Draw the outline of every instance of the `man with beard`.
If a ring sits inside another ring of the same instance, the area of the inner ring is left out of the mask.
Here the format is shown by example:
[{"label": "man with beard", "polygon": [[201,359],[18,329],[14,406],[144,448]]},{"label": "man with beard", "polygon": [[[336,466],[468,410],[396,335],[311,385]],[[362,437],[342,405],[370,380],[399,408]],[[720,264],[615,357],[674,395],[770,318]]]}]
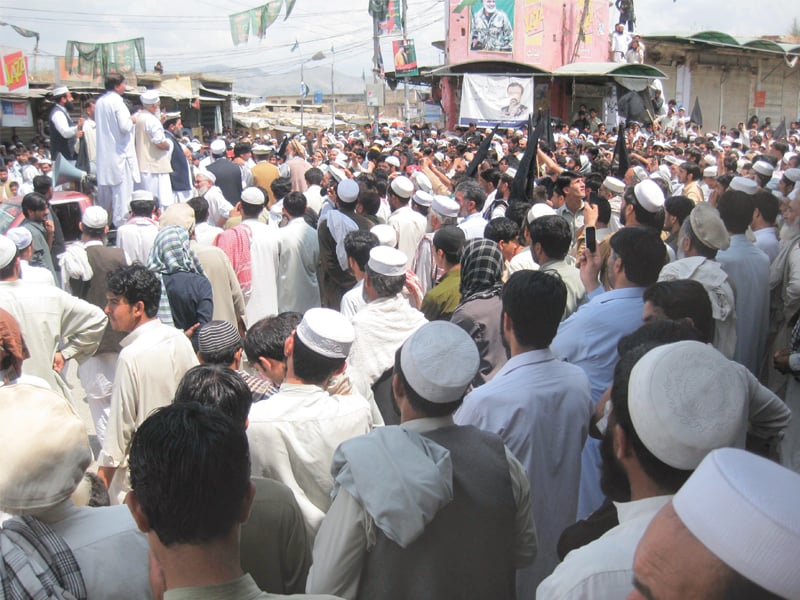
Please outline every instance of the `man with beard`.
[{"label": "man with beard", "polygon": [[141,180],[135,187],[136,190],[148,190],[159,200],[162,209],[172,204],[174,200],[170,177],[172,172],[171,159],[171,144],[166,135],[160,119],[160,98],[157,90],[146,90],[140,97],[143,107],[138,115],[134,130],[134,142]]},{"label": "man with beard", "polygon": [[770,266],[769,280],[770,290],[770,330],[768,336],[766,358],[762,373],[763,380],[774,391],[783,397],[787,384],[787,375],[776,370],[772,365],[772,358],[777,351],[790,347],[790,333],[792,328],[787,323],[800,309],[800,195],[787,204],[783,212],[783,224],[780,231],[780,240],[778,253]]},{"label": "man with beard", "polygon": [[507,15],[503,11],[496,9],[496,0],[483,0],[483,6],[472,16],[471,41],[471,50],[478,51],[511,52],[513,44],[513,28]]},{"label": "man with beard", "polygon": [[175,202],[187,202],[192,196],[192,190],[193,184],[189,164],[184,151],[184,147],[177,139],[183,127],[180,112],[167,113],[163,126],[165,137],[171,142],[170,163],[172,170],[169,176]]},{"label": "man with beard", "polygon": [[665,266],[659,274],[659,281],[692,280],[700,282],[707,292],[711,302],[714,325],[713,345],[728,358],[733,358],[736,345],[736,308],[734,291],[729,277],[716,260],[718,251],[726,249],[730,246],[730,238],[716,209],[706,202],[696,206],[684,221],[678,237],[678,259]]},{"label": "man with beard", "polygon": [[76,125],[69,114],[74,107],[73,98],[69,89],[64,86],[53,89],[53,99],[54,105],[49,116],[49,122],[51,142],[51,155],[54,163],[59,155],[63,155],[66,160],[74,163],[77,157],[76,147],[76,141],[83,136],[82,128],[84,119],[80,118]]},{"label": "man with beard", "polygon": [[724,356],[706,344],[695,341],[682,341],[655,347],[653,343],[637,346],[623,355],[615,369],[611,398],[613,406],[598,427],[603,434],[601,446],[603,491],[616,503],[620,524],[586,546],[573,550],[537,590],[537,598],[624,598],[631,588],[633,557],[638,543],[653,517],[670,500],[708,453],[717,448],[743,446],[747,425],[746,377]]}]

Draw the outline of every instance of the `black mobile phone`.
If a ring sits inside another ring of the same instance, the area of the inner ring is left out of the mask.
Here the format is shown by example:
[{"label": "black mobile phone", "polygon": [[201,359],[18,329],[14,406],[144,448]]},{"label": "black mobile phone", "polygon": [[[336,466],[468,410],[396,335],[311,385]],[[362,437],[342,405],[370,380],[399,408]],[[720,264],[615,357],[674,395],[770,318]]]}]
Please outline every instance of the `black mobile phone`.
[{"label": "black mobile phone", "polygon": [[585,234],[586,247],[591,253],[595,253],[597,248],[596,239],[596,232],[595,227],[586,227]]}]

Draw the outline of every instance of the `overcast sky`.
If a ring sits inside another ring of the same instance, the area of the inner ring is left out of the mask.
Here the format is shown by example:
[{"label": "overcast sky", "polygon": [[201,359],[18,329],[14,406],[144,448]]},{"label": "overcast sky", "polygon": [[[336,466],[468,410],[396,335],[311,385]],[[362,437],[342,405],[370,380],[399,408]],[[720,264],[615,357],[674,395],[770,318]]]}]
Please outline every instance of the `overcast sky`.
[{"label": "overcast sky", "polygon": [[[26,3],[21,0],[0,0],[0,20],[39,32],[41,36],[39,62],[52,65],[52,56],[63,54],[67,40],[103,42],[145,37],[148,70],[160,59],[167,71],[214,71],[235,77],[239,68],[260,67],[272,74],[298,73],[300,63],[318,51],[326,52],[326,59],[306,65],[306,69],[319,68],[330,70],[330,49],[334,47],[337,72],[360,77],[362,70],[370,74],[372,51],[372,23],[367,11],[367,0],[296,0],[295,10],[286,22],[281,15],[262,41],[251,40],[248,44],[234,47],[231,40],[228,15],[257,6],[258,0],[142,0],[135,2],[100,2],[96,0],[35,0]],[[637,25],[641,34],[684,33],[715,29],[739,36],[781,35],[789,33],[793,18],[800,18],[800,2],[793,0],[636,0]],[[436,65],[443,60],[442,54],[430,45],[432,41],[445,39],[444,17],[447,3],[440,0],[409,0],[408,21],[409,37],[415,38],[419,64]],[[9,27],[0,27],[0,45],[33,50],[33,40],[21,37]],[[386,38],[382,43],[384,59],[389,64],[391,44]],[[301,44],[298,51],[290,52],[296,39]]]}]

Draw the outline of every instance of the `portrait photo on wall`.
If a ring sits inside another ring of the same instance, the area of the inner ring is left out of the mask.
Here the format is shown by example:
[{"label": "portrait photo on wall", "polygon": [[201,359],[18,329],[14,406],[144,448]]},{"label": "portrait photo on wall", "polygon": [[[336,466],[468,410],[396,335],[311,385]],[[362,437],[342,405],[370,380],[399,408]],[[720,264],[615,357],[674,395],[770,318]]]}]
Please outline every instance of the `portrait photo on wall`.
[{"label": "portrait photo on wall", "polygon": [[470,30],[470,51],[512,53],[514,39],[514,0],[477,0],[472,7]]},{"label": "portrait photo on wall", "polygon": [[392,40],[395,70],[396,76],[415,76],[419,74],[415,48],[414,40]]},{"label": "portrait photo on wall", "polygon": [[499,123],[508,126],[516,126],[526,123],[533,106],[534,96],[534,82],[532,77],[513,77],[500,75],[465,74],[463,81],[461,109],[459,124],[463,125],[473,122],[480,126],[492,126]]}]

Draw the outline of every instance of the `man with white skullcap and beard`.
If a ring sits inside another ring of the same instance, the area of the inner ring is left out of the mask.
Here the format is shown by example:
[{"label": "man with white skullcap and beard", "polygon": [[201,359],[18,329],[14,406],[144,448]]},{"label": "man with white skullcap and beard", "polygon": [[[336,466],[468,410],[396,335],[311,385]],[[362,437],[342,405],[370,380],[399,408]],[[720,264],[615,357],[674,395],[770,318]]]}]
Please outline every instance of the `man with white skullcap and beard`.
[{"label": "man with white skullcap and beard", "polygon": [[700,282],[707,291],[711,304],[715,327],[714,332],[713,345],[728,358],[733,358],[736,346],[736,304],[734,291],[729,277],[715,259],[718,251],[727,249],[730,244],[730,237],[716,209],[708,203],[700,203],[691,212],[681,227],[678,240],[678,259],[664,266],[659,275],[659,281],[669,281],[681,279],[689,279]]},{"label": "man with white skullcap and beard", "polygon": [[401,293],[406,283],[406,256],[399,250],[384,245],[372,249],[366,267],[364,283],[364,294],[367,304],[353,318],[355,337],[348,359],[350,376],[369,386],[374,385],[392,366],[395,352],[409,336],[427,321],[421,312],[411,307]]},{"label": "man with white skullcap and beard", "polygon": [[603,440],[601,445],[603,489],[616,505],[620,523],[594,542],[572,551],[537,590],[537,598],[623,598],[630,589],[634,551],[649,522],[672,497],[710,450],[725,447],[743,447],[747,430],[748,408],[745,376],[725,357],[707,344],[694,341],[683,341],[656,347],[641,345],[625,353],[616,366],[607,421],[601,425]]},{"label": "man with white skullcap and beard", "polygon": [[392,386],[401,417],[401,425],[381,428],[341,444],[334,456],[332,471],[335,478],[334,500],[317,537],[306,591],[333,593],[349,599],[515,598],[515,571],[532,562],[536,551],[535,530],[530,511],[530,488],[522,466],[498,436],[469,427],[454,426],[452,415],[459,405],[480,364],[476,346],[465,332],[451,323],[439,321],[423,325],[395,353]]},{"label": "man with white skullcap and beard", "polygon": [[267,401],[254,403],[250,411],[248,431],[253,476],[273,478],[292,488],[305,519],[307,532],[312,540],[330,504],[330,494],[334,482],[329,470],[335,448],[343,441],[369,432],[374,424],[370,404],[359,394],[332,395],[325,389],[332,377],[344,372],[354,335],[353,327],[346,317],[331,309],[313,308],[307,311],[297,328],[284,344],[286,360],[286,376],[278,391]]},{"label": "man with white skullcap and beard", "polygon": [[134,134],[134,141],[141,179],[134,187],[138,190],[148,190],[158,199],[162,208],[170,205],[175,201],[169,176],[172,172],[171,159],[171,143],[166,137],[160,117],[160,98],[156,90],[148,90],[141,95],[143,109],[138,113]]},{"label": "man with white skullcap and beard", "polygon": [[[126,506],[80,507],[74,505],[71,496],[76,490],[92,460],[92,456],[85,425],[67,402],[51,391],[30,385],[19,384],[0,387],[0,454],[4,458],[0,481],[0,522],[4,512],[17,517],[4,522],[0,531],[0,544],[3,561],[3,591],[20,584],[29,595],[17,595],[13,592],[3,597],[65,597],[132,600],[152,597],[149,579],[148,538],[138,531]],[[40,584],[33,572],[46,566],[52,568],[63,588],[74,595],[44,594],[45,585],[38,590],[44,595],[37,595],[35,585]],[[26,573],[18,562],[22,556],[33,562],[39,560],[44,561]],[[38,557],[29,555],[35,546]],[[22,537],[23,542],[11,553]]]},{"label": "man with white skullcap and beard", "polygon": [[667,600],[693,597],[715,600],[727,598],[745,598],[767,600],[782,598],[800,598],[800,571],[797,567],[797,549],[800,544],[800,513],[796,499],[800,493],[800,476],[765,459],[740,450],[727,448],[713,451],[707,456],[672,500],[655,516],[638,546],[633,566],[635,590],[628,599],[657,598]]}]

